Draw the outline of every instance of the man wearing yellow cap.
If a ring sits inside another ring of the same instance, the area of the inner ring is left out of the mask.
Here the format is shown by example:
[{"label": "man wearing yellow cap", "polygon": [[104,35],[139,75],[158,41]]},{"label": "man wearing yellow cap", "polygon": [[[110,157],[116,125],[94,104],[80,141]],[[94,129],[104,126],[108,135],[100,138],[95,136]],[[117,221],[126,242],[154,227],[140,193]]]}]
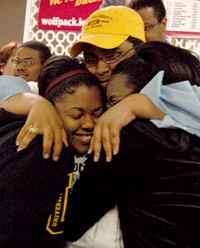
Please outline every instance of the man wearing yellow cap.
[{"label": "man wearing yellow cap", "polygon": [[[106,86],[110,79],[113,71],[120,62],[130,57],[135,53],[135,49],[142,44],[145,40],[144,24],[142,19],[136,11],[130,8],[123,6],[112,6],[100,9],[94,12],[89,16],[84,25],[82,31],[79,41],[73,44],[69,51],[71,56],[75,57],[83,52],[84,61],[86,68],[100,80],[103,86]],[[94,141],[91,146],[90,152],[94,151],[95,159],[97,162],[100,156],[101,147],[104,147],[106,153],[107,161],[112,160],[112,154],[117,154],[119,149],[119,133],[120,129],[128,124],[133,118],[133,110],[134,100],[131,95],[116,105],[105,112],[99,119],[94,131]],[[118,118],[123,114],[123,118]]]},{"label": "man wearing yellow cap", "polygon": [[118,63],[134,54],[134,49],[143,42],[145,41],[144,26],[143,22],[139,14],[135,11],[127,7],[123,6],[111,6],[96,11],[92,14],[89,17],[84,25],[80,39],[78,42],[74,43],[69,51],[72,57],[76,57],[78,55],[82,52],[84,57],[84,62],[88,70],[95,75],[102,83],[105,87],[111,76],[113,70]]}]

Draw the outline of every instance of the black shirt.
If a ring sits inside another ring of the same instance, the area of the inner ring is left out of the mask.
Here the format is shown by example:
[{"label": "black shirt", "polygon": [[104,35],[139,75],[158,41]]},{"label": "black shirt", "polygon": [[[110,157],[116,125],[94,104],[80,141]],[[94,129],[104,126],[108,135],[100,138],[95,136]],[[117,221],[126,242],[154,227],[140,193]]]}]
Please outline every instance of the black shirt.
[{"label": "black shirt", "polygon": [[67,208],[69,197],[69,193],[71,189],[71,179],[73,168],[73,157],[72,152],[67,149],[63,149],[60,160],[56,163],[50,159],[47,160],[42,158],[42,141],[41,137],[37,138],[27,149],[17,152],[15,142],[16,136],[25,121],[20,118],[1,110],[0,115],[0,248],[14,248],[23,247],[28,248],[35,247],[56,247],[54,248],[64,247],[63,225],[64,219],[67,215]]},{"label": "black shirt", "polygon": [[[70,218],[67,219],[65,229],[67,238],[73,240],[78,238],[102,216],[105,212],[116,204],[118,204],[119,214],[125,247],[131,248],[150,247],[166,248],[177,247],[200,247],[200,237],[199,233],[200,219],[200,139],[180,129],[160,129],[156,127],[148,121],[139,120],[132,123],[123,130],[121,140],[121,146],[119,154],[109,164],[105,162],[104,157],[99,163],[95,164],[91,160],[88,160],[88,167],[84,172],[79,182],[75,185],[72,203]],[[74,231],[69,233],[69,228]]]}]

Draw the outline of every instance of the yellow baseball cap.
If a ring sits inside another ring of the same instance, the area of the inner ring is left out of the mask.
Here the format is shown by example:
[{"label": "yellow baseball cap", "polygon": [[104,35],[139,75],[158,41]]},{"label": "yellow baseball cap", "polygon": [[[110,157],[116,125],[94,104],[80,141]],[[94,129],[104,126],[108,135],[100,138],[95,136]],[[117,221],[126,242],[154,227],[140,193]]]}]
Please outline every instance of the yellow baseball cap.
[{"label": "yellow baseball cap", "polygon": [[108,49],[112,49],[117,47],[121,45],[129,36],[145,41],[144,24],[142,19],[138,13],[132,9],[124,6],[112,6],[103,8],[96,11],[91,14],[86,21],[83,27],[80,39],[77,43],[76,41],[69,50],[70,56],[75,57],[82,52],[84,43],[93,45],[100,48]]}]

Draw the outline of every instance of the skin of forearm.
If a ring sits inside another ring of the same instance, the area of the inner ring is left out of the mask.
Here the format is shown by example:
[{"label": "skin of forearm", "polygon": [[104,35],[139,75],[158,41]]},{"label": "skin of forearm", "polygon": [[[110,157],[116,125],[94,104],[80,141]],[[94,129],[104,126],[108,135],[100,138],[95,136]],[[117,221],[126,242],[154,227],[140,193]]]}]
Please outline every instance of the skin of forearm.
[{"label": "skin of forearm", "polygon": [[10,97],[0,104],[0,107],[5,109],[6,111],[17,114],[22,115],[28,115],[29,112],[34,104],[40,101],[47,101],[46,99],[38,95],[30,93],[21,93]]},{"label": "skin of forearm", "polygon": [[153,103],[148,97],[142,94],[138,93],[139,94],[135,94],[128,96],[125,100],[127,101],[128,109],[129,107],[131,111],[137,118],[154,119],[161,120],[164,118],[165,114],[155,105]]}]

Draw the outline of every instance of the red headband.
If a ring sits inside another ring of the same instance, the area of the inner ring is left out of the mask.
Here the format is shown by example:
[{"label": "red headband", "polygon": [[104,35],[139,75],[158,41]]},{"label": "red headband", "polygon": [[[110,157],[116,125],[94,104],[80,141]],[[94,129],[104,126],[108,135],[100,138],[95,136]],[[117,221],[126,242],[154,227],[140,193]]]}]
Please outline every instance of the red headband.
[{"label": "red headband", "polygon": [[49,83],[49,84],[46,90],[45,91],[44,95],[47,96],[51,90],[57,86],[61,81],[69,78],[76,75],[81,74],[87,73],[88,72],[82,69],[75,69],[77,70],[73,70],[65,73],[59,76]]}]

